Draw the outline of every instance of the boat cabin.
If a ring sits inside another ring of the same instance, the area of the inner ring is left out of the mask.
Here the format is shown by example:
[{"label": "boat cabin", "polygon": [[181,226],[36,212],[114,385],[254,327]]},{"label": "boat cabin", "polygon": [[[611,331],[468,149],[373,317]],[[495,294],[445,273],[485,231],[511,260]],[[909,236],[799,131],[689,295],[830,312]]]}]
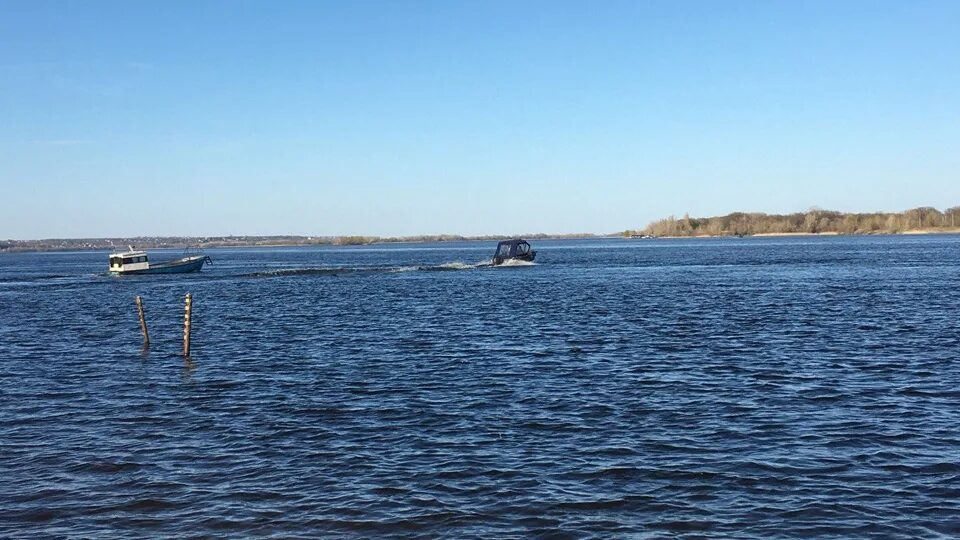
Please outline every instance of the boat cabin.
[{"label": "boat cabin", "polygon": [[536,253],[531,247],[529,243],[522,239],[513,239],[499,242],[493,258],[493,265],[499,265],[508,260],[534,261]]},{"label": "boat cabin", "polygon": [[136,251],[132,249],[126,252],[111,254],[109,258],[109,272],[120,273],[134,271],[140,271],[149,269],[149,263],[146,251]]}]

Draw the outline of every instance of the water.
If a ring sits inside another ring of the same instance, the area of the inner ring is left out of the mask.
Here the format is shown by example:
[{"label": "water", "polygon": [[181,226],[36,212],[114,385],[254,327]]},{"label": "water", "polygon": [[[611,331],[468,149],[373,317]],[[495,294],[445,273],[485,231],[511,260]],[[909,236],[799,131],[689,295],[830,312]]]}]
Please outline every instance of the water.
[{"label": "water", "polygon": [[[492,242],[339,248],[212,250],[214,265],[193,276],[105,277],[106,253],[4,254],[0,263],[0,537],[276,536],[297,537],[439,536],[456,538],[609,537],[955,537],[960,529],[960,236],[536,242],[538,265],[516,268],[475,268],[494,251]],[[195,296],[192,362],[179,357],[184,293]],[[143,354],[133,297],[143,295],[154,346]]]}]

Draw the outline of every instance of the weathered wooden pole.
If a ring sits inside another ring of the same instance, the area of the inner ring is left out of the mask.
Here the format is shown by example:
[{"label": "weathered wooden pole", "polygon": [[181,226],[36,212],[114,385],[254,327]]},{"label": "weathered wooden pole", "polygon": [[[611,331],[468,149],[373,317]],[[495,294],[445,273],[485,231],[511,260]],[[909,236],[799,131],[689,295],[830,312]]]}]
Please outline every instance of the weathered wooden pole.
[{"label": "weathered wooden pole", "polygon": [[191,323],[192,307],[192,295],[187,292],[185,299],[184,331],[183,338],[183,356],[189,358],[190,354]]},{"label": "weathered wooden pole", "polygon": [[144,343],[143,344],[144,349],[149,348],[150,342],[147,325],[145,318],[145,312],[141,296],[136,296],[135,301],[137,308],[139,321],[143,336]]}]

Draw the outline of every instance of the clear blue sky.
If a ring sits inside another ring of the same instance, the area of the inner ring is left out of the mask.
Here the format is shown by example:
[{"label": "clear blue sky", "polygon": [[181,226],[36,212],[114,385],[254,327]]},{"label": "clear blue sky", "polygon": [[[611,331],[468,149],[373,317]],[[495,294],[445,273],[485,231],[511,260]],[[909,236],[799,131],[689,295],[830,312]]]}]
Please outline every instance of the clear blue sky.
[{"label": "clear blue sky", "polygon": [[920,205],[960,206],[960,1],[879,1],[550,1],[56,2],[6,0],[0,7],[0,238],[150,235],[491,233],[613,231],[638,227],[667,214],[713,215],[737,211],[790,212],[816,206],[847,211],[899,210]]}]

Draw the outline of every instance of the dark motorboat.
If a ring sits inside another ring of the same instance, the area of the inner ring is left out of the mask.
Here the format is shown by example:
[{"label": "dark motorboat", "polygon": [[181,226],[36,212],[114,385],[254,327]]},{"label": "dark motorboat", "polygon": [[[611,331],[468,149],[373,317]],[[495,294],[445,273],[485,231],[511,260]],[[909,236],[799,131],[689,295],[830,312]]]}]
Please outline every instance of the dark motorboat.
[{"label": "dark motorboat", "polygon": [[492,260],[492,265],[496,266],[512,260],[532,262],[536,255],[536,251],[531,249],[530,244],[524,240],[520,239],[513,239],[511,240],[500,241]]}]

